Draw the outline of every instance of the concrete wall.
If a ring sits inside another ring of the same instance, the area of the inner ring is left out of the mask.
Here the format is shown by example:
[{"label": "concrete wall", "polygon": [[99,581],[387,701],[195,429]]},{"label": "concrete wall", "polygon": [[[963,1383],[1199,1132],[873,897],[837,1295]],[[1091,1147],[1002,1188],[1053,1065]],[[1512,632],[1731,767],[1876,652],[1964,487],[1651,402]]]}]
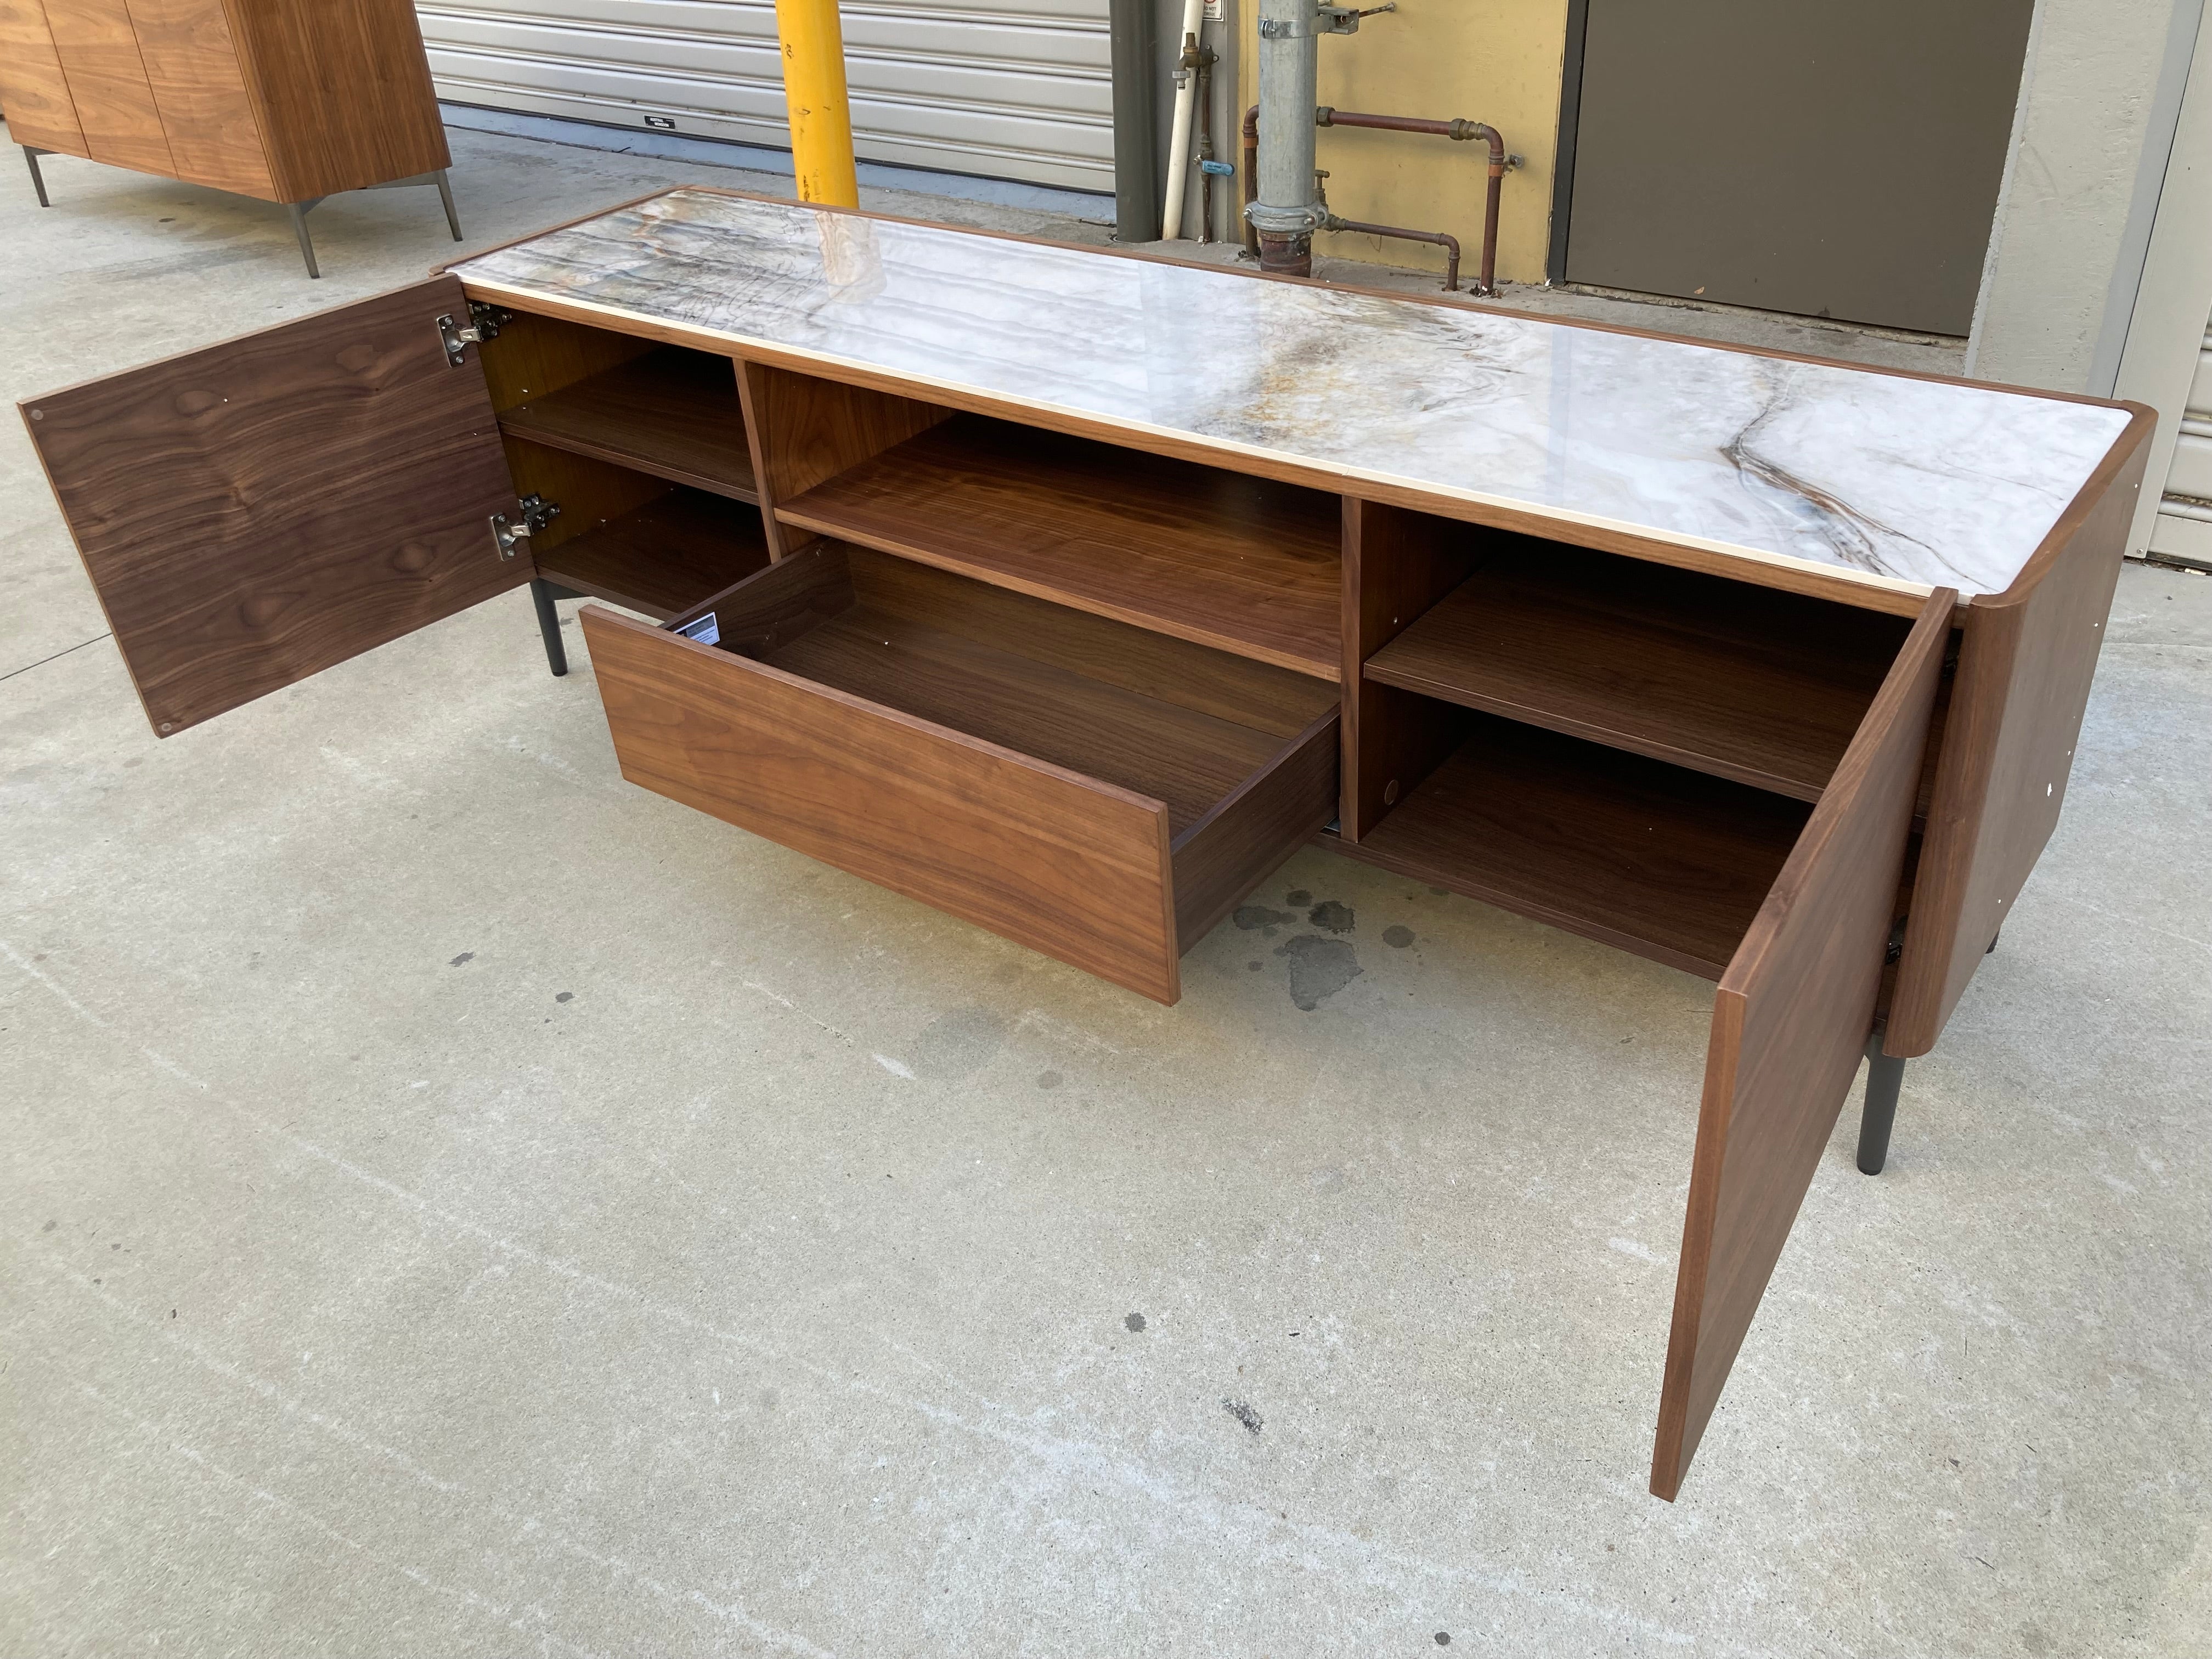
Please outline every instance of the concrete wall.
[{"label": "concrete wall", "polygon": [[[1320,42],[1319,96],[1323,104],[1370,112],[1486,121],[1497,128],[1526,165],[1507,175],[1503,191],[1498,270],[1506,281],[1539,283],[1544,279],[1567,0],[1399,0],[1399,10],[1364,20],[1358,34]],[[1318,165],[1331,173],[1326,185],[1331,207],[1344,217],[1451,233],[1462,241],[1467,274],[1471,280],[1481,237],[1486,177],[1483,146],[1434,137],[1328,129],[1318,134]],[[1443,252],[1428,245],[1337,234],[1316,240],[1316,251],[1338,258],[1442,270]],[[1246,51],[1240,109],[1255,100],[1254,53]],[[1246,4],[1237,25],[1241,40],[1254,41],[1255,9]]]},{"label": "concrete wall", "polygon": [[2029,42],[2012,148],[1994,224],[1966,367],[1976,377],[2054,390],[2110,393],[2138,283],[2203,0],[2039,0]]}]

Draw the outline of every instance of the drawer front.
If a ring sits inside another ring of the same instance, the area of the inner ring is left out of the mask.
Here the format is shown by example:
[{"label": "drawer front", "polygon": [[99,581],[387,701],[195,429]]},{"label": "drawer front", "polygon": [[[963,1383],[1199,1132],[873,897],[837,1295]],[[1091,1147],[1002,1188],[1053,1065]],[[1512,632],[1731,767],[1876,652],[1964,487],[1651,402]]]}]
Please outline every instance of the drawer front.
[{"label": "drawer front", "polygon": [[1168,811],[1161,803],[590,605],[580,613],[622,773],[635,783],[1167,1004],[1180,995]]}]

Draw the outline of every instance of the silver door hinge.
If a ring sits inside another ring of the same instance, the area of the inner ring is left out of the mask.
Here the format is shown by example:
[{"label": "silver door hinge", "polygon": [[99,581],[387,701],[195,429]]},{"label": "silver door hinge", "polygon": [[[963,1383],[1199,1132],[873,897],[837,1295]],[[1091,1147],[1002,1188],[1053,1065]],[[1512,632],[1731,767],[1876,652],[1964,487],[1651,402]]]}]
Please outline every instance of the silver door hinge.
[{"label": "silver door hinge", "polygon": [[458,368],[465,363],[466,345],[497,338],[503,324],[512,320],[512,314],[481,301],[469,302],[469,324],[463,327],[452,314],[441,315],[435,320],[451,366]]},{"label": "silver door hinge", "polygon": [[501,559],[513,559],[521,546],[562,512],[558,504],[546,501],[540,495],[536,493],[520,498],[514,519],[505,514],[493,514],[489,520]]}]

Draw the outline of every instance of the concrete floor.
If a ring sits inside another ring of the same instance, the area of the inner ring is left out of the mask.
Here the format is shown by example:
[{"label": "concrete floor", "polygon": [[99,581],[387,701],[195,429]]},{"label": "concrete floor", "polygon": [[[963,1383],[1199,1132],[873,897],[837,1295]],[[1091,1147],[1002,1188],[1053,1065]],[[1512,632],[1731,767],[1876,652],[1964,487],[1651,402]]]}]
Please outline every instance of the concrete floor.
[{"label": "concrete floor", "polygon": [[[2212,580],[2132,567],[2124,574],[2064,823],[1937,1053],[1910,1069],[1890,1172],[1858,1177],[1841,1124],[1679,1504],[1644,1492],[1711,994],[1704,982],[1317,852],[1298,854],[1261,896],[1296,917],[1266,933],[1224,924],[1188,956],[1182,1005],[1164,1010],[622,783],[572,621],[570,677],[546,676],[527,599],[511,594],[165,743],[151,737],[24,439],[0,430],[0,1654],[1414,1655],[2201,1655],[2211,1631],[2212,904],[2203,873],[2212,768]],[[17,398],[393,285],[448,252],[427,191],[344,198],[317,213],[326,281],[307,284],[270,210],[75,161],[52,161],[53,211],[0,188],[4,394]],[[708,170],[462,134],[456,185],[479,243]],[[1321,902],[1346,906],[1358,974],[1302,1012],[1287,975]]]}]

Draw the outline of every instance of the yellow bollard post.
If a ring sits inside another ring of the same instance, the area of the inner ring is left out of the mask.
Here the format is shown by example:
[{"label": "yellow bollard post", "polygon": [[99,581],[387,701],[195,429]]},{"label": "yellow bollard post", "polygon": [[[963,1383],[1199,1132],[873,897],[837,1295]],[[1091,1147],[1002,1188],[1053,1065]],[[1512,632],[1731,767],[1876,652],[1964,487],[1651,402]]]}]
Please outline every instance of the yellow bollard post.
[{"label": "yellow bollard post", "polygon": [[857,188],[840,21],[836,0],[776,0],[776,15],[799,200],[849,207],[857,207]]}]

